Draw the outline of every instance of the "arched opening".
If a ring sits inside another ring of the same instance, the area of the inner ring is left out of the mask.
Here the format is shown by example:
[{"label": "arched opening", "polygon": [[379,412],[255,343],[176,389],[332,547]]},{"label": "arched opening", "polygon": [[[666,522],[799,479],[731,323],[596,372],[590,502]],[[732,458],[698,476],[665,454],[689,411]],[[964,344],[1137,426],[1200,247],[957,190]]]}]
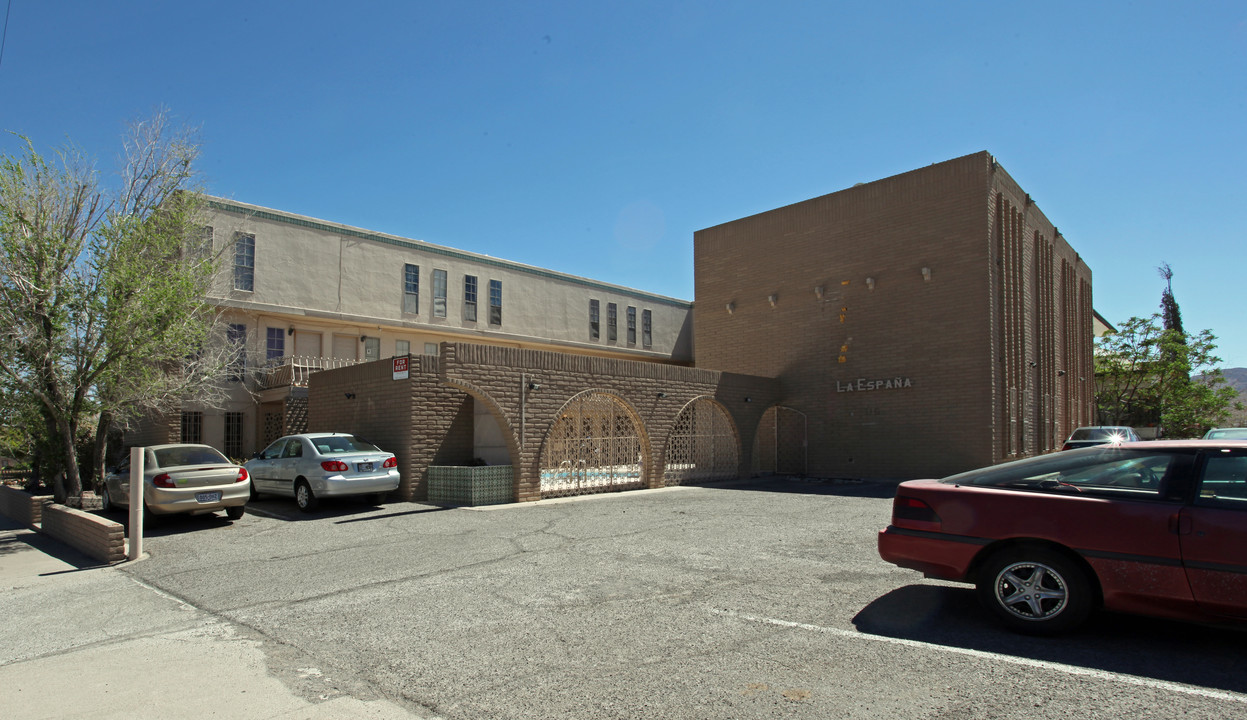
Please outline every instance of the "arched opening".
[{"label": "arched opening", "polygon": [[739,445],[738,434],[729,414],[723,406],[709,397],[699,397],[687,404],[679,414],[667,444],[665,455],[664,481],[668,486],[694,482],[737,478],[739,471]]},{"label": "arched opening", "polygon": [[540,495],[544,498],[645,488],[645,468],[648,463],[648,449],[643,441],[642,426],[635,414],[617,396],[595,391],[586,391],[572,398],[560,411],[543,444],[540,468]]},{"label": "arched opening", "polygon": [[807,440],[806,433],[806,415],[799,411],[779,405],[767,409],[760,420],[754,439],[752,458],[754,474],[804,475],[806,471]]}]

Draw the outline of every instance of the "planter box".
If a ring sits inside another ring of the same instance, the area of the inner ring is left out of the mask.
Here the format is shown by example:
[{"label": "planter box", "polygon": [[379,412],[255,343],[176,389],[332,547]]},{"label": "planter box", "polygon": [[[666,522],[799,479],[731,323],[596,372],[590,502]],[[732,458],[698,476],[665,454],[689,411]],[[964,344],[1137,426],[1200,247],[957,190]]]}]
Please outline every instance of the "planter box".
[{"label": "planter box", "polygon": [[28,527],[34,527],[40,524],[42,515],[42,509],[45,502],[50,502],[53,496],[33,496],[23,490],[7,486],[0,486],[0,512],[11,519]]},{"label": "planter box", "polygon": [[41,530],[45,534],[69,545],[89,556],[106,563],[120,562],[126,558],[124,528],[122,524],[76,509],[56,504],[49,504],[43,508]]},{"label": "planter box", "polygon": [[511,466],[429,466],[428,471],[428,500],[432,503],[471,506],[510,503],[514,501],[514,474]]}]

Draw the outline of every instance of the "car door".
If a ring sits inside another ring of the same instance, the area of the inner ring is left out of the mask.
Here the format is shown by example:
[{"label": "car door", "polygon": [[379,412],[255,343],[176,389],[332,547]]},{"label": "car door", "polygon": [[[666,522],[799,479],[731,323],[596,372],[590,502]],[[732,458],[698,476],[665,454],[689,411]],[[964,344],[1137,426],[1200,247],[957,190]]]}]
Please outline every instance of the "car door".
[{"label": "car door", "polygon": [[285,438],[275,441],[259,453],[250,461],[246,465],[255,492],[272,492],[271,486],[273,469],[272,465],[274,458],[279,458],[284,445]]},{"label": "car door", "polygon": [[274,491],[287,496],[293,496],[293,483],[300,473],[300,466],[304,454],[303,439],[296,437],[287,438],[280,459],[274,462]]},{"label": "car door", "polygon": [[1192,503],[1183,511],[1179,531],[1184,566],[1196,601],[1202,610],[1210,614],[1243,618],[1247,616],[1247,450],[1223,449],[1205,453],[1196,493]]}]

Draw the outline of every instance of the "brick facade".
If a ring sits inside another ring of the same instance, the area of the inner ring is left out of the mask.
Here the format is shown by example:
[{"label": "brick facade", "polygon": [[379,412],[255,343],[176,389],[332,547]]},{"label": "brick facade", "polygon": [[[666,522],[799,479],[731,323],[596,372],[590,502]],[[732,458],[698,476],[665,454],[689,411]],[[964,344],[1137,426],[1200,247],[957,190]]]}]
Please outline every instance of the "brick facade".
[{"label": "brick facade", "polygon": [[396,454],[404,481],[396,494],[403,499],[422,500],[428,498],[427,467],[473,463],[473,397],[487,406],[504,434],[515,473],[515,500],[526,501],[540,498],[540,461],[543,444],[561,410],[573,397],[588,391],[606,392],[622,401],[642,424],[646,486],[661,487],[666,444],[681,410],[697,397],[711,397],[729,412],[741,440],[739,475],[749,473],[753,435],[764,411],[779,395],[779,385],[772,379],[651,363],[458,343],[442,343],[440,356],[411,356],[408,379],[394,380],[390,360],[316,373],[309,382],[309,431],[352,431]]},{"label": "brick facade", "polygon": [[978,153],[695,232],[696,297],[694,307],[696,366],[779,378],[784,389],[780,402],[807,414],[810,474],[873,477],[937,476],[1053,449],[1070,429],[1091,419],[1091,272],[1034,203],[987,153]]}]

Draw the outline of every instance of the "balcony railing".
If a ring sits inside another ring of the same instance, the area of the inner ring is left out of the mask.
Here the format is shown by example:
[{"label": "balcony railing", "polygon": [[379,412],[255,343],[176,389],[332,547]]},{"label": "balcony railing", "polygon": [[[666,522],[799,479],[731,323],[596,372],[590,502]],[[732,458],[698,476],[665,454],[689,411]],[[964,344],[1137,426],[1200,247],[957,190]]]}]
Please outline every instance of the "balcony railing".
[{"label": "balcony railing", "polygon": [[334,369],[354,365],[361,361],[335,358],[287,356],[271,360],[259,369],[258,380],[261,390],[287,386],[306,387],[311,374],[323,370]]}]

